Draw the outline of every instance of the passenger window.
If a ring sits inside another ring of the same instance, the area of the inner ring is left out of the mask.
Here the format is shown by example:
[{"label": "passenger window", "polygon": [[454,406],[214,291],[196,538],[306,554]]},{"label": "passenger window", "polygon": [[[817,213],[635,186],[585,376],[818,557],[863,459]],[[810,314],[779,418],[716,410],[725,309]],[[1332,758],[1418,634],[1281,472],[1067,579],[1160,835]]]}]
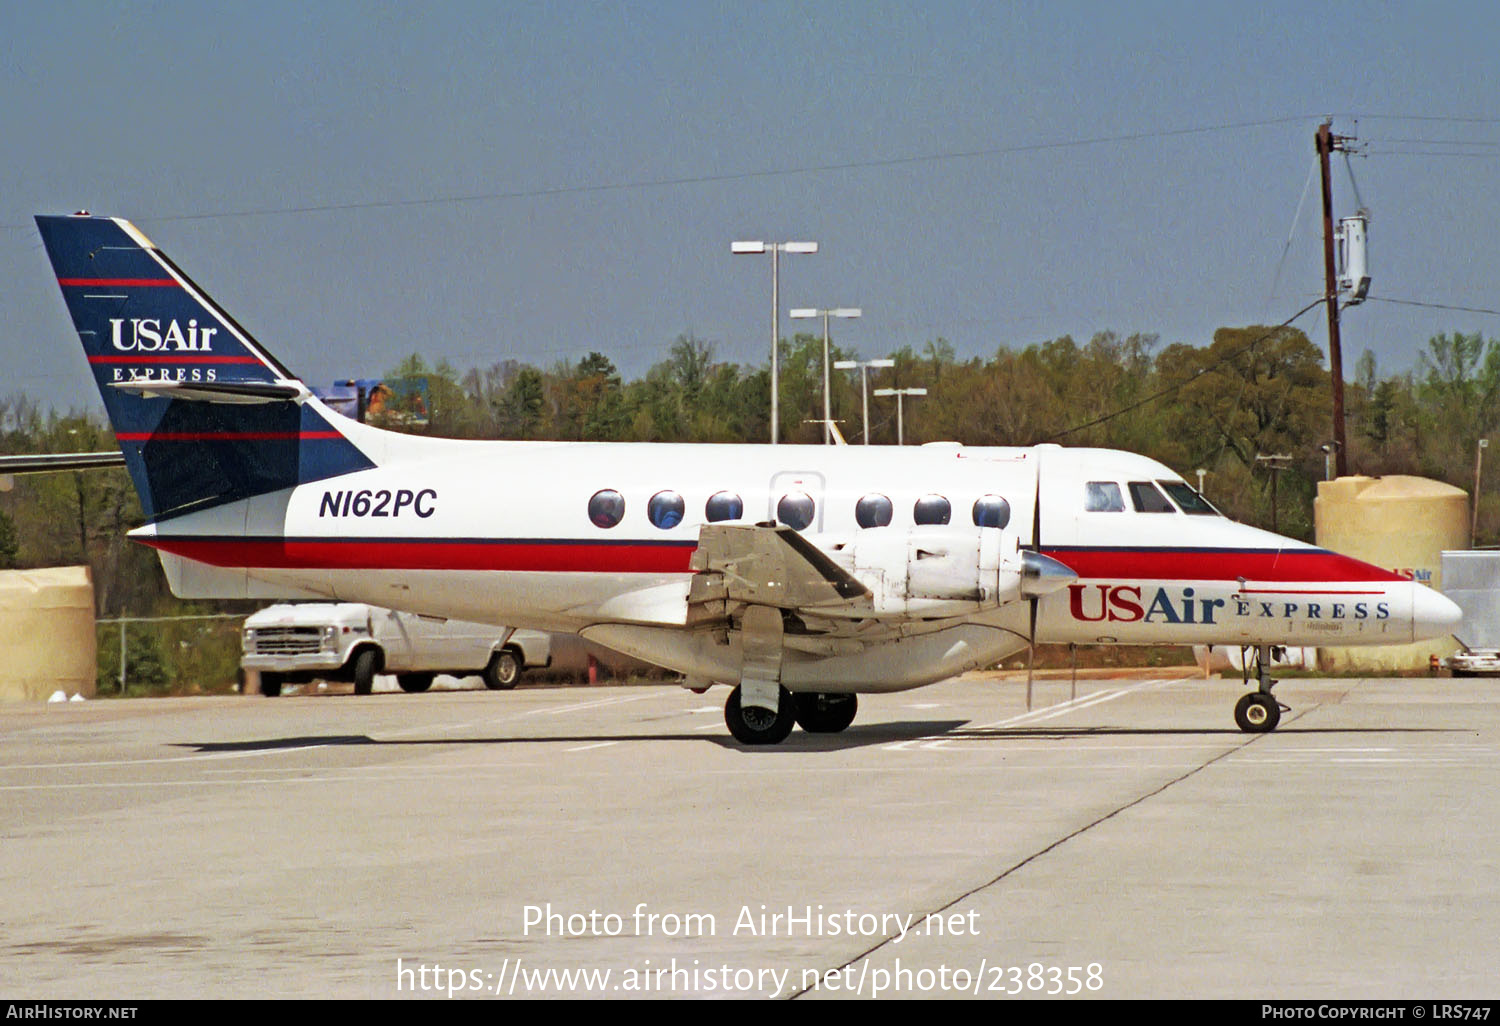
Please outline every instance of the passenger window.
[{"label": "passenger window", "polygon": [[707,501],[705,511],[707,521],[712,523],[742,519],[744,512],[744,503],[739,495],[726,491],[720,491],[711,496]]},{"label": "passenger window", "polygon": [[798,492],[785,495],[779,500],[777,507],[777,519],[800,532],[813,522],[815,507],[813,499],[805,493]]},{"label": "passenger window", "polygon": [[590,499],[588,505],[588,517],[597,528],[612,528],[622,521],[625,511],[625,502],[622,495],[614,490],[607,489],[596,492]]},{"label": "passenger window", "polygon": [[654,526],[663,529],[673,528],[682,522],[685,511],[685,504],[683,498],[677,492],[664,490],[655,494],[648,502],[648,518]]},{"label": "passenger window", "polygon": [[1010,505],[1006,499],[997,495],[989,494],[980,497],[973,505],[972,516],[975,526],[983,527],[1004,528],[1008,524],[1011,514]]},{"label": "passenger window", "polygon": [[1085,503],[1084,508],[1086,512],[1119,512],[1125,509],[1122,493],[1119,485],[1114,482],[1088,482],[1085,487]]},{"label": "passenger window", "polygon": [[893,520],[893,506],[891,500],[883,494],[873,493],[860,498],[856,505],[856,520],[860,528],[887,527]]},{"label": "passenger window", "polygon": [[1198,492],[1186,483],[1163,480],[1159,482],[1184,513],[1195,515],[1220,515],[1216,509]]},{"label": "passenger window", "polygon": [[915,503],[913,515],[915,523],[919,525],[945,525],[949,523],[951,518],[951,505],[948,499],[940,495],[933,494],[922,497]]},{"label": "passenger window", "polygon": [[1151,482],[1130,482],[1128,485],[1133,505],[1137,512],[1154,513],[1173,513],[1175,509]]}]

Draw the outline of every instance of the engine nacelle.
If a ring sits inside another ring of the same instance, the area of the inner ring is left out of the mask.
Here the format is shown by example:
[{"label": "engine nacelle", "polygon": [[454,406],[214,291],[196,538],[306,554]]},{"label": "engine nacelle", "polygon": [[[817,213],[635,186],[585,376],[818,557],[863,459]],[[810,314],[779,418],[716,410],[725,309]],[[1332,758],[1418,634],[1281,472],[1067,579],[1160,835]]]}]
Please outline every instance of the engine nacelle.
[{"label": "engine nacelle", "polygon": [[828,554],[870,590],[874,615],[901,614],[926,617],[962,615],[989,609],[1023,597],[1027,563],[1015,533],[992,528],[924,527],[907,529],[875,528],[859,531],[852,540],[834,547]]}]

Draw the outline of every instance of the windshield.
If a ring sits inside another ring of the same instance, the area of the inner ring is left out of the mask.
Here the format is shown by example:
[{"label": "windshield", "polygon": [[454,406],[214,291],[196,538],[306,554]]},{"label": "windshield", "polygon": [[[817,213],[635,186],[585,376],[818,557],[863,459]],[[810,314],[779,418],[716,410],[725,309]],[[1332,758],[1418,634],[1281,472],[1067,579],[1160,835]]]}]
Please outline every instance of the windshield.
[{"label": "windshield", "polygon": [[1162,480],[1158,482],[1163,487],[1184,513],[1198,515],[1220,515],[1217,510],[1192,487],[1183,482]]}]

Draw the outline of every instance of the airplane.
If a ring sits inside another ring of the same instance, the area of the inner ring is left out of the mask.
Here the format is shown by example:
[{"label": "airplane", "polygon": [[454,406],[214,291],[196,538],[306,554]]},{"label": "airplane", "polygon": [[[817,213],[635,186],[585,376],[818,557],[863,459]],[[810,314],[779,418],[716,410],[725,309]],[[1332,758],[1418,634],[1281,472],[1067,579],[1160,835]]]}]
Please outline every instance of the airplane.
[{"label": "airplane", "polygon": [[1285,708],[1273,694],[1269,666],[1275,646],[1397,644],[1445,635],[1461,618],[1457,605],[1427,587],[1379,567],[1227,519],[1165,464],[1129,452],[1050,445],[973,448],[950,442],[903,448],[451,440],[390,432],[334,413],[128,220],[78,213],[35,220],[146,515],[129,537],[157,550],[172,591],[181,598],[350,600],[432,616],[567,632],[683,674],[689,688],[730,685],[724,720],[743,745],[780,744],[797,724],[810,733],[838,733],[854,721],[858,693],[900,692],[991,664],[1040,643],[1244,646],[1255,654],[1257,686],[1235,704],[1234,721],[1247,733],[1274,730]]}]

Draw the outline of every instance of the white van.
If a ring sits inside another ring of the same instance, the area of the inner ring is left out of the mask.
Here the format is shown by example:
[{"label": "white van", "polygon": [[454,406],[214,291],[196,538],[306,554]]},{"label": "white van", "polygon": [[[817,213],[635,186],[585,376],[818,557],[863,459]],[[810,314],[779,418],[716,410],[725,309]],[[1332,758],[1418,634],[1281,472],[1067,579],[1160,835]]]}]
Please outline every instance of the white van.
[{"label": "white van", "polygon": [[358,603],[302,603],[274,605],[249,616],[243,626],[242,670],[258,674],[260,694],[278,696],[284,684],[322,680],[353,681],[356,694],[370,694],[376,674],[394,674],[402,691],[425,692],[439,672],[459,676],[481,675],[489,689],[513,689],[523,669],[551,664],[550,637],[547,633],[415,615]]}]

